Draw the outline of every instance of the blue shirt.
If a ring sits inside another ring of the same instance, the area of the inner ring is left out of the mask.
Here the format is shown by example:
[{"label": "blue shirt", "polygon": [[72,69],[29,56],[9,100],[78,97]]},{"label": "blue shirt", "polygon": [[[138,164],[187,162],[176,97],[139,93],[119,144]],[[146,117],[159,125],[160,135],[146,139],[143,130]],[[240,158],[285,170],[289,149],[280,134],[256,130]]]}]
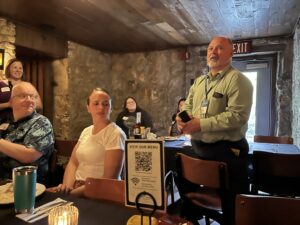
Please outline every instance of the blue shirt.
[{"label": "blue shirt", "polygon": [[[49,120],[44,116],[34,112],[33,114],[20,120],[16,122],[10,122],[8,127],[4,130],[0,130],[0,137],[13,143],[20,144],[25,146],[29,148],[32,148],[42,153],[42,155],[39,159],[29,165],[34,165],[38,167],[37,174],[37,181],[43,183],[45,182],[46,176],[48,172],[48,161],[54,149],[54,138],[52,126]],[[12,169],[16,167],[26,165],[2,153],[0,153],[0,178],[11,178],[12,173]]]}]

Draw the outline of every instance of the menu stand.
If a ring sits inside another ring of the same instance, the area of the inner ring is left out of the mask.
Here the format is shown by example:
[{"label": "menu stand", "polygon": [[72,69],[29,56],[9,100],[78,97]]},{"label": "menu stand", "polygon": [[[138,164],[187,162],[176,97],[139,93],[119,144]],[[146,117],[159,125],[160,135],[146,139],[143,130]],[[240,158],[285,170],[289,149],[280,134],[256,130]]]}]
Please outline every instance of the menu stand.
[{"label": "menu stand", "polygon": [[[149,225],[151,225],[152,221],[151,218],[154,213],[155,212],[157,208],[157,204],[155,199],[151,193],[145,191],[140,193],[136,196],[135,203],[137,208],[141,214],[141,225],[143,225],[143,216],[145,215],[147,216],[146,210],[141,208],[145,205],[141,203],[138,201],[140,200],[142,196],[149,196],[153,202],[152,208],[154,209],[148,213]],[[149,208],[149,205],[146,206]]]}]

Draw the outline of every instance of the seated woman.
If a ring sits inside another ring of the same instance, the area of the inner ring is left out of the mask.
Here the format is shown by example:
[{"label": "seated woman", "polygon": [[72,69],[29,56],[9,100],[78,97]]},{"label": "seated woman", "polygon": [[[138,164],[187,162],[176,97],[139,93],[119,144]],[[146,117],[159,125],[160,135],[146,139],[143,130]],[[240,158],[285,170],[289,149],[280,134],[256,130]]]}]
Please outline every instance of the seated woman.
[{"label": "seated woman", "polygon": [[181,134],[182,133],[178,130],[176,120],[176,115],[180,112],[184,110],[184,109],[186,98],[181,98],[178,102],[177,108],[177,112],[176,113],[172,115],[172,122],[170,127],[169,128],[169,136],[177,136]]},{"label": "seated woman", "polygon": [[64,174],[63,183],[54,188],[54,191],[59,192],[69,193],[77,195],[82,195],[84,188],[84,182],[87,177],[98,178],[120,179],[120,176],[124,161],[124,152],[126,135],[116,124],[110,121],[111,108],[112,108],[110,95],[105,91],[99,88],[95,88],[92,92],[87,100],[87,110],[91,115],[93,123],[94,124],[84,129],[79,138],[78,142],[74,148],[70,159],[68,163]]},{"label": "seated woman", "polygon": [[146,111],[139,107],[135,98],[131,97],[127,97],[124,102],[123,109],[118,115],[116,120],[116,124],[123,129],[129,139],[130,133],[129,135],[130,131],[136,123],[136,119],[139,115],[140,119],[140,126],[144,126],[146,128],[151,127],[149,128],[153,129],[153,126],[152,121],[150,116]]}]

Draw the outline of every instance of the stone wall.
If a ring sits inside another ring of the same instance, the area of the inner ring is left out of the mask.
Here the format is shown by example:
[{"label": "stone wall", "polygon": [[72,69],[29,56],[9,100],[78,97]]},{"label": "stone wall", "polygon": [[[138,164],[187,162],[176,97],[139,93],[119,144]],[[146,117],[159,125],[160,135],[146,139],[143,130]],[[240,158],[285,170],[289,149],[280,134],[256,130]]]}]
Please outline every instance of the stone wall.
[{"label": "stone wall", "polygon": [[185,95],[187,91],[185,87],[185,59],[182,57],[185,51],[184,49],[140,53],[120,54],[107,54],[69,41],[69,49],[68,58],[64,60],[58,60],[54,65],[56,71],[54,79],[57,86],[55,88],[55,118],[54,125],[56,137],[62,139],[74,139],[78,138],[83,128],[91,124],[90,117],[86,110],[86,98],[94,87],[101,87],[106,89],[112,94],[113,105],[112,120],[114,121],[117,115],[122,109],[123,103],[126,96],[132,96],[136,98],[139,105],[147,111],[152,117],[155,129],[159,135],[167,135],[167,131],[171,121],[171,116],[176,110],[178,100]]},{"label": "stone wall", "polygon": [[[293,82],[292,78],[293,58],[293,39],[282,39],[277,42],[283,45],[283,49],[278,52],[278,57],[276,79],[276,117],[275,130],[274,134],[278,136],[293,136],[292,129],[292,121],[293,117],[292,110],[292,98],[293,100],[292,92],[292,88]],[[269,44],[268,42],[265,43]]]},{"label": "stone wall", "polygon": [[292,97],[293,95],[292,102],[293,118],[292,127],[294,142],[299,148],[300,146],[300,94],[299,96],[300,90],[300,24],[299,21],[295,31],[294,40],[293,68],[293,76]]},{"label": "stone wall", "polygon": [[53,121],[53,126],[55,137],[61,140],[63,139],[68,140],[72,139],[69,134],[70,126],[70,111],[71,107],[69,97],[69,89],[68,66],[68,59],[54,60],[51,66],[52,67],[54,83],[54,87],[53,94],[54,92]]},{"label": "stone wall", "polygon": [[[12,23],[3,18],[0,17],[0,48],[5,50],[4,59],[4,69],[5,67],[5,66],[10,59],[15,57],[15,44],[14,46],[16,34],[15,25]],[[0,78],[4,75],[4,71],[0,70]]]}]

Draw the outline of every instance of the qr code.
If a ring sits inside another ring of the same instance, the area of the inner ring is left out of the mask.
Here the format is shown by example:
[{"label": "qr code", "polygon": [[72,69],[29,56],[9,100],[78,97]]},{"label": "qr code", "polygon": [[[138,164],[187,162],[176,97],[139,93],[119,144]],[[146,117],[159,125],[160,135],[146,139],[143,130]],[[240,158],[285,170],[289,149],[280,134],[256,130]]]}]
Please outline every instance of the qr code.
[{"label": "qr code", "polygon": [[136,172],[150,172],[152,169],[152,152],[135,152],[135,168]]}]

